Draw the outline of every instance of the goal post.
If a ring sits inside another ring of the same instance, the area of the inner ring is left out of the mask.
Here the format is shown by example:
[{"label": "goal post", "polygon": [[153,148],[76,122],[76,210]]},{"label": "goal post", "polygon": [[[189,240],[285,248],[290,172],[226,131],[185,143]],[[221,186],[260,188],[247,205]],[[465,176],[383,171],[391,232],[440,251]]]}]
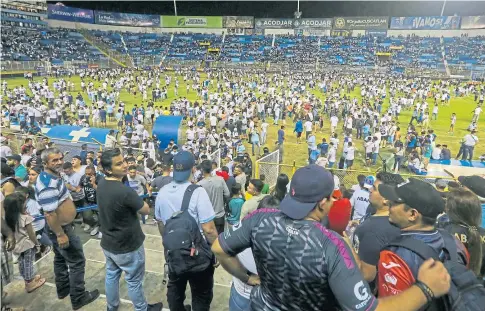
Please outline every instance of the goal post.
[{"label": "goal post", "polygon": [[277,150],[261,158],[256,161],[255,170],[255,177],[259,179],[262,173],[265,177],[265,183],[269,184],[270,188],[274,187],[276,184],[280,169],[279,162],[279,156],[280,152],[281,151]]}]

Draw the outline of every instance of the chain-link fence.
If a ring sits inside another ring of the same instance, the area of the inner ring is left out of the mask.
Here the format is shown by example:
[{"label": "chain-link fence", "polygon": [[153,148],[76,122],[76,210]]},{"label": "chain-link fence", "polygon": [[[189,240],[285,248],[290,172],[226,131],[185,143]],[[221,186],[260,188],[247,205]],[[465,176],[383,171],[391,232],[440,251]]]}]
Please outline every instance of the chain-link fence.
[{"label": "chain-link fence", "polygon": [[255,170],[255,174],[256,178],[259,178],[261,174],[265,174],[265,182],[271,186],[269,187],[275,187],[276,183],[280,170],[279,159],[279,154],[281,153],[277,150],[263,157],[256,161]]},{"label": "chain-link fence", "polygon": [[[304,166],[289,165],[287,164],[278,164],[277,161],[270,161],[271,158],[265,158],[256,161],[255,169],[257,179],[262,174],[264,174],[267,182],[272,187],[276,184],[276,180],[279,174],[284,173],[291,179],[296,170]],[[354,185],[358,184],[358,176],[361,175],[367,176],[372,175],[376,175],[380,172],[374,172],[362,170],[329,169],[333,174],[338,177],[341,185],[345,186],[345,188],[349,189]],[[413,178],[418,179],[433,184],[440,179],[446,183],[457,180],[451,176],[440,176],[420,175],[406,174],[400,174],[404,179]],[[278,158],[272,154],[271,154],[266,157],[274,156],[272,157],[277,160]]]}]

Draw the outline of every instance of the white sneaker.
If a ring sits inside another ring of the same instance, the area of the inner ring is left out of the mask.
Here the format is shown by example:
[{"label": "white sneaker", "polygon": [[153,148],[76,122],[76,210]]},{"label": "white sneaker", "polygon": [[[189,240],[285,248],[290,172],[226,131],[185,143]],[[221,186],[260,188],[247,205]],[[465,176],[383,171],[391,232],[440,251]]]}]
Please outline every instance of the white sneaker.
[{"label": "white sneaker", "polygon": [[97,236],[98,239],[101,239],[102,237],[102,232],[99,232]]},{"label": "white sneaker", "polygon": [[86,232],[90,232],[91,230],[91,229],[90,225],[88,225],[86,224],[83,231]]},{"label": "white sneaker", "polygon": [[97,235],[99,231],[99,226],[95,226],[97,227],[93,227],[95,228],[91,230],[90,235],[93,236]]}]

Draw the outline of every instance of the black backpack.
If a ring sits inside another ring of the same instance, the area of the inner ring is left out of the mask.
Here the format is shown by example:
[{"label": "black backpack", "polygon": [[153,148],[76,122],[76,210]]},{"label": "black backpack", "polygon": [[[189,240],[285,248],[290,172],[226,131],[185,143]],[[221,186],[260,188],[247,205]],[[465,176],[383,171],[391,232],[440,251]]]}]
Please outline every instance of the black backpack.
[{"label": "black backpack", "polygon": [[425,260],[432,258],[443,263],[451,277],[451,286],[448,294],[437,299],[420,310],[435,311],[485,311],[485,289],[483,285],[474,273],[458,262],[458,255],[454,237],[444,230],[439,230],[444,242],[444,247],[439,254],[431,247],[422,241],[413,238],[409,236],[402,236],[390,243],[386,248],[393,247],[402,247],[410,250]]},{"label": "black backpack", "polygon": [[213,261],[214,256],[209,245],[200,232],[199,227],[195,219],[189,214],[188,209],[189,203],[193,193],[200,185],[190,184],[184,194],[181,210],[173,214],[171,218],[166,221],[163,237],[163,243],[166,262],[169,274],[179,275],[185,273],[194,273],[204,271]]}]

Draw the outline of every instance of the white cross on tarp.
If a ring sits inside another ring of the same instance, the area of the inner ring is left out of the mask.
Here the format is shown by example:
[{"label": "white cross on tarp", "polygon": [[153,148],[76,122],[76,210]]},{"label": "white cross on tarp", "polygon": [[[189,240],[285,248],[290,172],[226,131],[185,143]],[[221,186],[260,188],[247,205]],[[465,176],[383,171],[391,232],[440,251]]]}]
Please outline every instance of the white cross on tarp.
[{"label": "white cross on tarp", "polygon": [[83,128],[80,130],[75,130],[70,132],[69,136],[72,136],[72,142],[77,142],[81,139],[79,138],[86,138],[88,137],[90,133],[88,132],[89,128]]}]

